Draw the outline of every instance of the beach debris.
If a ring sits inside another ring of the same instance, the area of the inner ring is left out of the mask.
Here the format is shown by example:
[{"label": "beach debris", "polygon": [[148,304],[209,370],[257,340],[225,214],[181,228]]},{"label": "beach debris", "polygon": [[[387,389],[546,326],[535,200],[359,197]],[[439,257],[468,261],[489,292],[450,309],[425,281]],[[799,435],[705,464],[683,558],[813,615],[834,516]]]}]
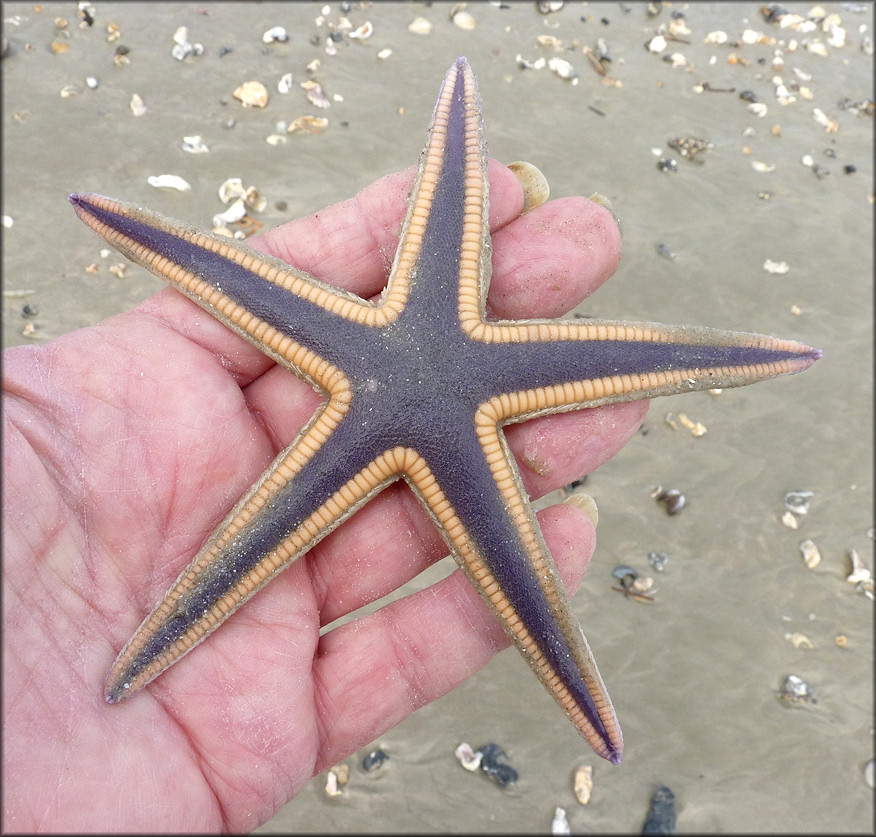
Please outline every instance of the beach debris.
[{"label": "beach debris", "polygon": [[763,269],[770,274],[777,274],[782,275],[789,272],[790,268],[789,264],[785,261],[777,261],[767,258],[764,262]]},{"label": "beach debris", "polygon": [[185,136],[181,143],[181,149],[186,152],[195,154],[202,153],[208,153],[209,149],[203,141],[201,135]]},{"label": "beach debris", "polygon": [[876,766],[874,766],[874,760],[870,759],[865,765],[863,771],[865,783],[872,789],[876,786]]},{"label": "beach debris", "polygon": [[645,47],[647,50],[655,54],[663,53],[667,46],[666,38],[662,35],[657,35],[646,42]]},{"label": "beach debris", "polygon": [[330,768],[326,775],[325,793],[330,797],[336,797],[341,795],[344,787],[348,783],[350,772],[349,765],[342,763]]},{"label": "beach debris", "polygon": [[476,26],[476,20],[467,9],[467,3],[459,3],[451,7],[449,14],[450,19],[454,25],[463,30],[473,30]]},{"label": "beach debris", "polygon": [[513,172],[523,188],[524,196],[523,212],[526,212],[546,202],[550,195],[550,187],[546,177],[535,165],[525,161],[515,161],[507,164],[508,168]]},{"label": "beach debris", "polygon": [[813,108],[812,115],[817,124],[824,128],[827,133],[836,133],[839,129],[839,125],[837,121],[831,119],[818,108]]},{"label": "beach debris", "polygon": [[796,705],[806,703],[816,703],[813,688],[797,675],[788,674],[780,690],[779,695],[780,700]]},{"label": "beach debris", "polygon": [[848,636],[841,634],[839,634],[833,639],[838,648],[844,649],[848,647]]},{"label": "beach debris", "polygon": [[537,5],[537,9],[540,14],[544,15],[561,10],[564,4],[563,0],[538,0]]},{"label": "beach debris", "polygon": [[371,751],[363,758],[362,767],[367,772],[372,772],[380,768],[389,758],[388,754],[381,749],[376,749]]},{"label": "beach debris", "polygon": [[590,801],[593,785],[593,768],[589,765],[582,765],[575,770],[574,779],[574,791],[577,801],[582,805],[587,805]]},{"label": "beach debris", "polygon": [[699,438],[707,433],[707,427],[701,422],[696,422],[689,418],[687,414],[683,412],[675,413],[670,411],[665,414],[664,419],[667,424],[675,430],[679,430],[679,425],[684,428],[690,431],[693,436]]},{"label": "beach debris", "polygon": [[612,572],[613,577],[618,579],[620,586],[611,587],[614,592],[619,592],[638,601],[654,601],[653,596],[657,591],[654,585],[654,577],[646,576],[640,576],[634,568],[626,565],[618,565]]},{"label": "beach debris", "polygon": [[263,32],[262,39],[263,43],[268,44],[274,42],[285,43],[290,39],[286,29],[281,26],[275,26]]},{"label": "beach debris", "polygon": [[772,163],[768,163],[760,161],[752,161],[751,165],[754,170],[759,173],[770,173],[776,169],[776,165]]},{"label": "beach debris", "polygon": [[492,743],[488,743],[475,750],[467,742],[463,742],[456,748],[454,755],[459,760],[463,767],[471,772],[481,771],[491,778],[501,787],[505,787],[516,782],[518,778],[518,772],[509,765],[498,761],[507,757],[499,745]]},{"label": "beach debris", "polygon": [[782,515],[781,520],[782,524],[788,528],[794,530],[798,529],[799,525],[797,519],[793,513],[786,510]]},{"label": "beach debris", "polygon": [[821,556],[817,546],[811,539],[806,539],[799,544],[799,548],[805,565],[811,570],[818,566],[821,561]]},{"label": "beach debris", "polygon": [[652,798],[649,811],[642,829],[642,834],[649,835],[655,835],[674,834],[676,826],[675,795],[667,786],[661,785],[655,791]]},{"label": "beach debris", "polygon": [[278,92],[285,95],[289,93],[292,88],[293,80],[293,73],[288,72],[283,74],[278,82],[277,86]]},{"label": "beach debris", "polygon": [[433,29],[433,23],[426,18],[418,16],[408,25],[408,31],[414,34],[423,35],[427,35],[431,33]]},{"label": "beach debris", "polygon": [[305,91],[307,100],[315,106],[322,109],[326,109],[330,107],[331,103],[324,89],[321,84],[311,79],[307,79],[298,85]]},{"label": "beach debris", "polygon": [[318,117],[311,115],[305,115],[295,119],[291,122],[286,130],[288,134],[296,133],[319,134],[323,132],[328,125],[328,119],[324,117]]},{"label": "beach debris", "polygon": [[94,90],[99,86],[99,81],[96,77],[92,76],[87,76],[85,79],[85,83],[88,88]]},{"label": "beach debris", "polygon": [[178,61],[182,61],[190,55],[199,56],[203,54],[204,50],[203,44],[190,42],[188,36],[188,30],[186,26],[182,26],[177,28],[173,36],[174,45],[171,51],[172,57]]},{"label": "beach debris", "polygon": [[795,632],[793,633],[786,633],[783,637],[787,640],[796,648],[802,650],[812,650],[814,646],[810,638],[804,634],[799,632]]},{"label": "beach debris", "polygon": [[138,94],[134,93],[131,98],[130,103],[130,109],[133,115],[137,117],[144,115],[148,109],[142,99]]},{"label": "beach debris", "polygon": [[169,189],[184,192],[188,192],[192,189],[191,184],[181,177],[171,174],[164,174],[156,176],[151,176],[147,178],[148,184],[156,188]]},{"label": "beach debris", "polygon": [[678,172],[678,164],[676,160],[672,158],[663,158],[658,161],[657,166],[660,171],[671,172]]},{"label": "beach debris", "polygon": [[468,742],[462,742],[456,749],[454,754],[464,768],[471,772],[477,771],[480,767],[482,757],[482,753],[474,750]]},{"label": "beach debris", "polygon": [[795,490],[786,493],[783,498],[783,503],[786,509],[796,515],[806,515],[809,511],[811,501],[815,492],[803,490]]},{"label": "beach debris", "polygon": [[710,45],[721,45],[727,43],[728,39],[728,36],[726,32],[722,30],[715,30],[708,33],[703,42]]},{"label": "beach debris", "polygon": [[547,62],[548,68],[561,78],[572,81],[573,84],[577,82],[578,76],[578,72],[571,63],[562,58],[552,57]]},{"label": "beach debris", "polygon": [[372,24],[369,20],[362,24],[362,25],[348,33],[348,38],[355,40],[366,40],[372,36],[374,29]]},{"label": "beach debris", "polygon": [[571,835],[570,825],[568,821],[565,809],[557,805],[551,823],[551,835]]},{"label": "beach debris", "polygon": [[496,782],[501,788],[517,782],[518,774],[514,768],[507,764],[500,762],[499,759],[508,758],[500,746],[494,743],[488,743],[479,748],[477,752],[481,753],[480,769]]},{"label": "beach debris", "polygon": [[866,566],[854,548],[850,548],[846,552],[851,565],[851,573],[846,577],[846,581],[856,585],[856,591],[861,592],[869,599],[874,600],[874,581],[871,572]]},{"label": "beach debris", "polygon": [[657,486],[650,495],[659,503],[664,503],[668,515],[672,516],[679,513],[686,504],[686,498],[679,490],[675,489],[664,490],[661,486]]},{"label": "beach debris", "polygon": [[706,140],[693,137],[678,137],[667,142],[668,146],[679,153],[684,158],[696,163],[701,164],[705,161],[703,158],[706,152],[714,148],[714,144]]},{"label": "beach debris", "polygon": [[662,552],[648,552],[648,560],[651,567],[658,572],[663,572],[665,569],[669,559],[668,553]]},{"label": "beach debris", "polygon": [[234,98],[238,99],[242,103],[244,107],[266,107],[268,103],[268,91],[262,83],[256,80],[252,80],[244,83],[237,87],[233,93]]},{"label": "beach debris", "polygon": [[2,217],[2,227],[6,229],[12,228],[14,224],[14,220],[11,216],[4,214]]}]

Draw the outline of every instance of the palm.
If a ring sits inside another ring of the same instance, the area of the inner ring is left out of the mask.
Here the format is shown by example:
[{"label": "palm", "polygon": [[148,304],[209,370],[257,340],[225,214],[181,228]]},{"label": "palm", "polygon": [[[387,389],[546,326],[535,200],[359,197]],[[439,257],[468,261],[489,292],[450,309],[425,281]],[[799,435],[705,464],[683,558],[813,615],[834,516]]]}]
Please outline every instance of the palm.
[{"label": "palm", "polygon": [[[37,349],[13,349],[6,356],[4,662],[6,828],[250,829],[267,819],[311,778],[466,678],[505,644],[504,636],[465,579],[456,574],[437,585],[319,637],[320,627],[401,585],[446,551],[412,494],[396,483],[277,579],[186,660],[125,706],[109,708],[102,700],[101,682],[120,647],[233,504],[321,403],[315,392],[177,294],[167,289],[135,310]],[[581,198],[556,201],[520,218],[520,189],[505,168],[492,167],[491,178],[495,256],[491,307],[498,316],[553,316],[570,308],[612,273],[618,253],[617,231],[607,213]],[[366,297],[380,291],[412,176],[408,171],[377,182],[353,200],[264,236],[260,247]],[[644,402],[614,405],[610,424],[600,420],[606,411],[584,411],[507,428],[528,489],[535,497],[591,470],[618,450],[642,421]],[[585,515],[566,505],[540,516],[548,543],[570,586],[575,587],[594,543]],[[550,291],[520,283],[549,274]]]}]

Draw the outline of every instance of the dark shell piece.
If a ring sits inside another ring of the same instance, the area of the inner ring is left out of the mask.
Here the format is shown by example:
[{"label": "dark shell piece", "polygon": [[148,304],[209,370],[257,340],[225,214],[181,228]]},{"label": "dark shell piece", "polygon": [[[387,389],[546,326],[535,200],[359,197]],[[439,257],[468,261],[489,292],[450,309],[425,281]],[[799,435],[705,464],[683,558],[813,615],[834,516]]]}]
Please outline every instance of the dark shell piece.
[{"label": "dark shell piece", "polygon": [[386,752],[380,749],[377,749],[370,752],[363,758],[362,765],[363,769],[367,772],[371,772],[376,770],[382,766],[389,758]]},{"label": "dark shell piece", "polygon": [[498,761],[502,758],[507,758],[500,746],[491,742],[480,747],[476,752],[481,755],[480,767],[482,771],[495,780],[501,788],[515,783],[518,779],[518,772],[509,765]]},{"label": "dark shell piece", "polygon": [[675,795],[667,786],[659,786],[655,792],[652,800],[650,809],[643,827],[642,834],[651,835],[674,834],[676,825],[675,804]]},{"label": "dark shell piece", "polygon": [[675,489],[671,489],[667,491],[661,491],[656,497],[657,501],[665,504],[666,510],[669,515],[675,515],[686,505],[686,497],[679,491]]}]

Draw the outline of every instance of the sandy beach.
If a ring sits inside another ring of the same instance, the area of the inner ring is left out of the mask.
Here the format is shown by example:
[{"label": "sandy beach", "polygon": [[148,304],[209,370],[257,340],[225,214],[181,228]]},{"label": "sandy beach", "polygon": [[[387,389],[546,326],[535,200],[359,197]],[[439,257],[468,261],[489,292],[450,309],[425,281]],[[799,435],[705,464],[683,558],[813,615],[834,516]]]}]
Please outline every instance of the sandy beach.
[{"label": "sandy beach", "polygon": [[[610,198],[624,232],[624,257],[616,277],[578,309],[605,318],[694,324],[775,334],[822,348],[825,357],[804,375],[715,395],[705,392],[654,401],[641,433],[583,484],[599,505],[599,545],[575,604],[624,729],[625,761],[617,768],[592,755],[514,651],[504,652],[465,684],[347,759],[351,778],[338,797],[327,797],[322,774],[260,832],[548,832],[557,806],[564,807],[572,832],[640,832],[655,788],[663,784],[675,792],[678,832],[871,832],[874,812],[864,767],[873,757],[873,601],[848,581],[851,549],[873,570],[873,5],[857,3],[786,4],[788,18],[767,20],[756,3],[630,4],[568,2],[545,14],[533,2],[473,3],[454,21],[451,3],[95,3],[92,25],[83,22],[74,3],[5,2],[3,77],[3,346],[38,345],[126,310],[162,288],[160,281],[111,252],[75,218],[65,197],[72,191],[92,191],[132,201],[207,228],[222,209],[218,187],[231,176],[258,188],[267,206],[254,216],[267,229],[349,197],[378,177],[417,163],[442,75],[458,54],[467,56],[479,79],[490,155],[502,161],[529,160],[547,175],[554,197],[600,193]],[[521,778],[507,789],[461,767],[453,751],[462,742],[499,744]],[[653,601],[639,602],[611,590],[618,564],[655,578]],[[245,108],[232,93],[251,79],[266,85],[268,106]],[[586,807],[575,800],[571,777],[580,765],[593,765],[593,794]],[[683,491],[687,506],[673,517],[652,497],[659,486]],[[783,700],[779,690],[792,673],[812,687],[811,700]],[[785,516],[784,495],[812,491],[807,513]],[[322,133],[287,132],[288,125],[307,115],[328,120]],[[399,594],[421,588],[454,569],[447,558]],[[185,179],[191,191],[154,188],[147,179],[163,174]],[[328,107],[314,105],[299,84],[311,77],[323,86]],[[365,772],[361,758],[378,746],[390,756],[379,770]],[[181,60],[171,53],[181,26],[194,50]],[[810,570],[798,547],[809,538],[822,559]],[[649,552],[669,555],[662,573],[649,566]],[[271,27],[285,27],[287,41],[264,41]],[[193,136],[209,150],[193,154],[182,147]],[[417,17],[432,25],[428,33],[410,30]],[[602,75],[585,52],[603,55]]]}]

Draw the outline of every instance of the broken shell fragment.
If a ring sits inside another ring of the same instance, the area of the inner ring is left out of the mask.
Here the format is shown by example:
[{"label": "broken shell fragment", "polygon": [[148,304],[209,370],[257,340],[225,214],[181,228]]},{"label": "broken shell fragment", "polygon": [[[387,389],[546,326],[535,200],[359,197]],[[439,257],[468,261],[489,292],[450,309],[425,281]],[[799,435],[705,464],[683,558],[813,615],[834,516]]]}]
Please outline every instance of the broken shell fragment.
[{"label": "broken shell fragment", "polygon": [[574,81],[578,78],[578,73],[571,63],[561,58],[553,57],[548,60],[548,67],[557,75],[561,78]]},{"label": "broken shell fragment", "polygon": [[661,35],[657,35],[644,44],[647,50],[653,53],[658,54],[664,51],[667,45],[666,39]]},{"label": "broken shell fragment", "polygon": [[209,152],[209,149],[203,141],[200,135],[183,137],[181,145],[182,150],[191,153],[205,153]]},{"label": "broken shell fragment", "polygon": [[286,132],[290,134],[298,132],[302,133],[319,134],[323,132],[328,124],[328,119],[324,117],[317,117],[310,115],[306,115],[297,118],[290,123]]},{"label": "broken shell fragment", "polygon": [[330,108],[331,104],[321,84],[313,80],[309,79],[300,84],[300,87],[305,90],[307,99],[315,106],[324,109]]},{"label": "broken shell fragment", "polygon": [[799,548],[804,562],[809,569],[814,569],[821,561],[821,555],[815,543],[811,539],[807,539],[800,543]]},{"label": "broken shell fragment", "polygon": [[258,81],[248,81],[236,88],[232,95],[237,99],[246,107],[265,107],[268,103],[268,92],[264,85]]},{"label": "broken shell fragment", "polygon": [[581,805],[587,805],[590,801],[593,784],[593,768],[589,765],[583,765],[577,769],[574,775],[574,791],[576,798]]},{"label": "broken shell fragment", "polygon": [[356,29],[350,32],[348,38],[356,40],[365,40],[371,37],[373,33],[373,24],[369,21],[367,21]]},{"label": "broken shell fragment", "polygon": [[565,809],[557,805],[551,824],[551,835],[567,835],[571,834],[571,829],[567,817]]},{"label": "broken shell fragment", "polygon": [[793,644],[795,648],[803,650],[812,650],[814,646],[811,640],[805,634],[798,632],[787,634],[785,634],[785,638]]},{"label": "broken shell fragment", "polygon": [[136,93],[132,95],[130,102],[130,108],[134,116],[137,117],[141,116],[147,112],[147,108],[141,97]]},{"label": "broken shell fragment", "polygon": [[373,772],[382,766],[389,758],[386,752],[381,749],[376,749],[371,751],[363,758],[362,767],[367,772]]},{"label": "broken shell fragment", "polygon": [[156,176],[151,176],[147,178],[148,184],[156,188],[172,189],[182,192],[186,192],[191,191],[192,187],[186,180],[179,176],[167,174]]},{"label": "broken shell fragment", "polygon": [[288,34],[285,28],[281,26],[275,26],[263,33],[262,38],[263,43],[268,44],[274,42],[278,42],[283,43],[289,40]]},{"label": "broken shell fragment", "polygon": [[766,259],[763,265],[763,269],[769,273],[782,275],[788,273],[790,269],[789,264],[785,261],[778,262],[771,259]]},{"label": "broken shell fragment", "polygon": [[463,741],[456,749],[454,754],[457,759],[465,769],[471,772],[477,771],[480,767],[482,756],[481,752],[475,752],[469,743]]},{"label": "broken shell fragment", "polygon": [[805,515],[809,512],[810,502],[815,493],[808,491],[799,490],[786,493],[783,498],[783,503],[786,509],[791,512],[798,515]]},{"label": "broken shell fragment", "polygon": [[421,17],[416,17],[408,26],[408,31],[414,34],[427,35],[431,33],[433,28],[432,22],[425,18]]},{"label": "broken shell fragment", "polygon": [[326,782],[325,791],[328,796],[333,797],[339,796],[342,792],[342,788],[346,785],[349,779],[349,765],[342,763],[331,768],[326,775]]},{"label": "broken shell fragment", "polygon": [[664,490],[660,488],[653,495],[658,502],[664,503],[666,508],[667,513],[671,516],[679,513],[686,503],[686,499],[684,495],[676,489]]},{"label": "broken shell fragment", "polygon": [[550,186],[544,174],[533,164],[523,161],[515,161],[508,164],[508,168],[514,173],[523,188],[524,196],[523,212],[526,212],[546,202],[550,195]]},{"label": "broken shell fragment", "polygon": [[787,677],[780,690],[780,699],[792,703],[809,703],[814,702],[814,695],[812,687],[796,675],[790,674]]},{"label": "broken shell fragment", "polygon": [[450,20],[459,28],[465,30],[472,30],[477,26],[475,18],[465,9],[466,3],[461,3],[453,7],[450,12]]}]

